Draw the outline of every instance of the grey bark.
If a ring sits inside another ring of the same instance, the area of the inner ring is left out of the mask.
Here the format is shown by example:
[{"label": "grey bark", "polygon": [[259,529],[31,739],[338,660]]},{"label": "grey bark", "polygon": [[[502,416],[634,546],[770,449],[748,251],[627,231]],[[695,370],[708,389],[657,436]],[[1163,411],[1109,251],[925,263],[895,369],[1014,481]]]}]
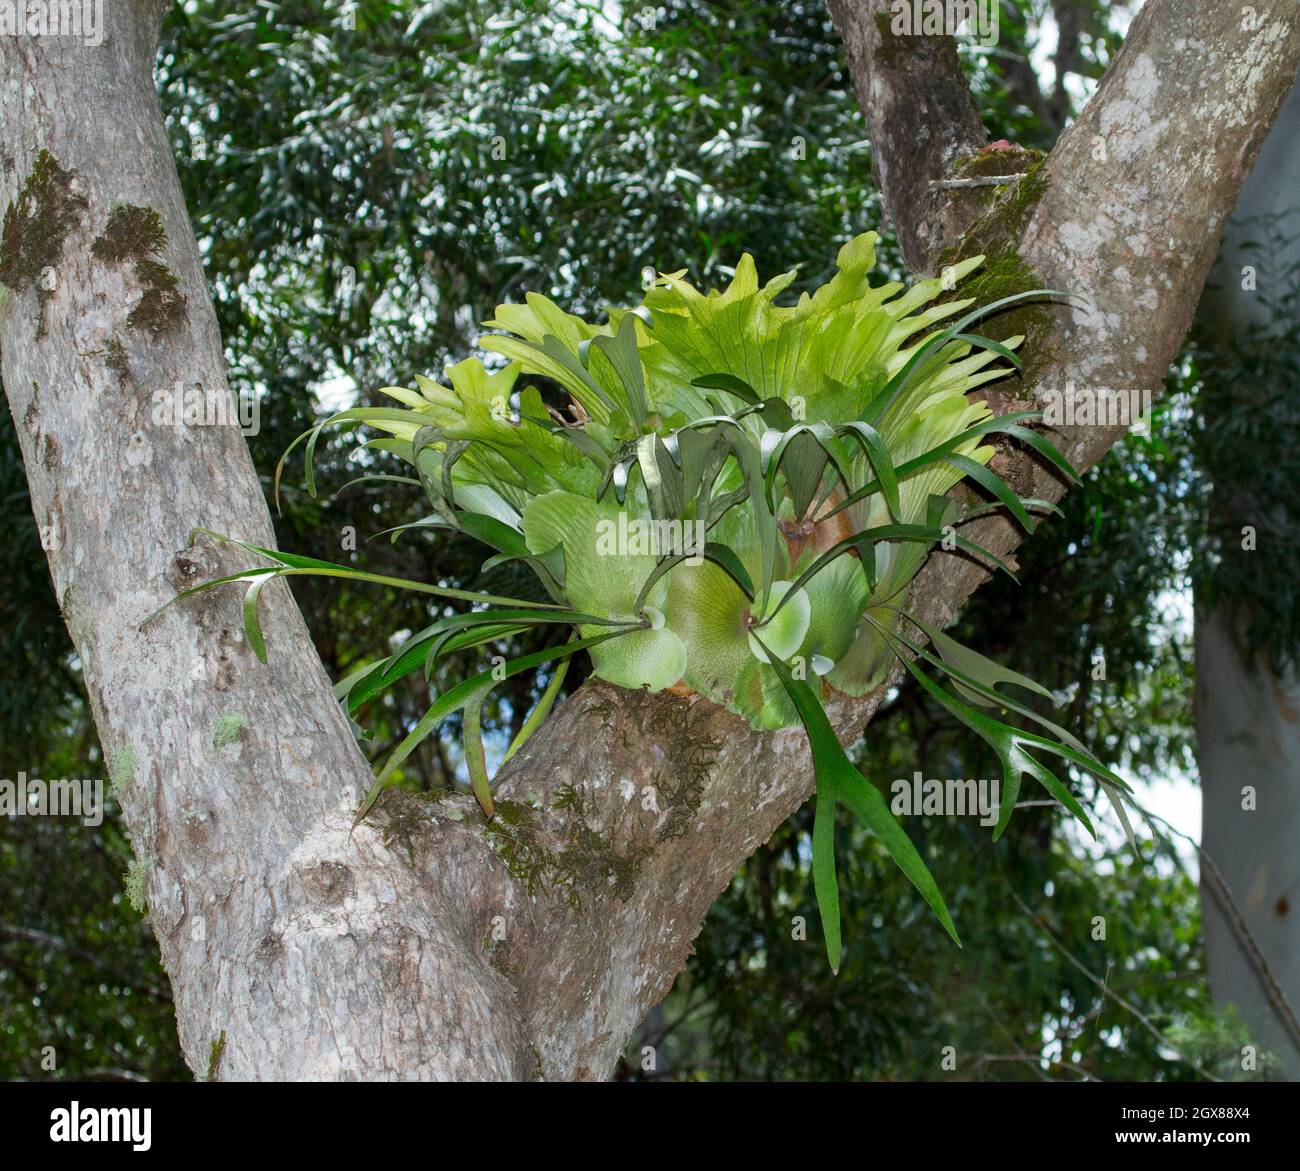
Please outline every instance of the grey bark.
[{"label": "grey bark", "polygon": [[1293,673],[1279,677],[1263,660],[1244,657],[1229,604],[1196,617],[1196,727],[1203,814],[1202,849],[1218,870],[1216,874],[1202,866],[1201,895],[1207,970],[1215,999],[1238,1010],[1254,1041],[1275,1058],[1281,1075],[1300,1081],[1300,1038],[1295,1025],[1295,1007],[1300,1004],[1300,935],[1296,904],[1300,887],[1300,856],[1294,847],[1300,832],[1300,683]]},{"label": "grey bark", "polygon": [[[273,540],[269,515],[241,433],[235,426],[168,426],[155,423],[153,394],[181,384],[228,392],[222,347],[160,114],[151,74],[162,4],[105,5],[108,39],[97,49],[73,40],[0,38],[5,205],[12,206],[44,150],[67,177],[54,182],[33,225],[50,215],[68,220],[66,239],[44,242],[11,220],[4,246],[52,264],[29,282],[16,275],[0,321],[3,379],[23,451],[36,519],[50,536],[53,585],[85,670],[86,684],[142,870],[152,923],[174,991],[182,1048],[193,1070],[206,1074],[214,1042],[226,1034],[217,1076],[252,1078],[367,1076],[506,1077],[523,1069],[504,982],[483,956],[475,906],[461,894],[496,865],[469,828],[447,825],[427,866],[416,871],[369,826],[349,838],[350,812],[371,781],[297,611],[283,593],[264,608],[271,662],[261,666],[244,641],[236,596],[205,595],[140,630],[140,623],[181,588],[247,564],[209,543],[187,549],[189,531],[200,525],[264,545]],[[184,315],[158,333],[127,323],[146,289],[135,266],[98,258],[92,249],[119,204],[157,211],[168,238],[156,257],[176,278]],[[130,365],[126,379],[109,366],[114,339]]]},{"label": "grey bark", "polygon": [[[1300,861],[1295,845],[1300,838],[1300,680],[1294,670],[1278,673],[1263,656],[1247,656],[1237,629],[1238,610],[1227,596],[1211,610],[1199,605],[1195,617],[1197,754],[1202,788],[1203,848],[1218,872],[1203,872],[1201,886],[1207,969],[1216,998],[1239,1009],[1255,1040],[1273,1053],[1286,1077],[1300,1080],[1300,1036],[1294,1015],[1300,999]],[[1270,324],[1257,294],[1241,289],[1242,264],[1256,264],[1260,289],[1297,264],[1300,243],[1265,258],[1243,252],[1240,245],[1258,231],[1257,217],[1289,214],[1288,230],[1294,232],[1300,203],[1300,157],[1295,148],[1300,129],[1300,88],[1293,88],[1242,192],[1235,218],[1226,231],[1213,294],[1207,290],[1202,309],[1207,330],[1224,341],[1251,324]],[[1249,484],[1215,483],[1216,506],[1245,524],[1259,521],[1234,501],[1243,486],[1250,500]],[[1269,556],[1261,551],[1228,550],[1226,556]]]},{"label": "grey bark", "polygon": [[[62,526],[50,571],[86,671],[101,737],[124,777],[124,814],[146,868],[151,918],[173,986],[186,1059],[201,1074],[222,1031],[226,1039],[215,1077],[607,1077],[637,1020],[668,991],[710,904],[742,862],[811,793],[811,765],[801,732],[759,733],[706,701],[584,685],[501,773],[504,815],[489,832],[465,799],[429,806],[394,794],[349,837],[350,810],[369,781],[297,613],[283,593],[263,599],[271,662],[260,666],[241,640],[237,598],[213,596],[177,607],[142,632],[139,623],[183,585],[246,564],[211,545],[184,552],[193,525],[269,544],[270,523],[240,435],[230,427],[157,427],[146,408],[153,391],[179,381],[224,388],[223,355],[149,77],[160,6],[108,5],[109,40],[101,47],[5,39],[0,114],[5,136],[4,196],[11,205],[45,148],[64,171],[72,226],[58,247],[53,290],[19,284],[0,313],[3,377],[22,442],[38,522]],[[1294,12],[1249,35],[1234,15],[1185,0],[1149,0],[1099,95],[1052,155],[1047,186],[1018,247],[1043,278],[1091,293],[1093,305],[1066,310],[1034,363],[1035,382],[1070,377],[1084,385],[1157,386],[1188,324],[1223,221],[1300,59]],[[98,259],[91,250],[116,204],[156,208],[169,236],[161,255],[186,299],[184,318],[155,334],[127,323],[143,291],[136,269]],[[965,563],[940,556],[924,569],[912,604],[928,617],[947,620],[983,576]],[[1095,463],[1123,429],[1083,426],[1059,437],[1079,468]],[[839,729],[855,736],[880,704],[881,693],[831,705]],[[1009,525],[981,522],[984,542],[1008,552],[1019,538]],[[109,338],[123,342],[131,371],[125,386],[105,362]],[[1034,494],[1059,497],[1060,483],[1035,471]],[[1106,164],[1095,159],[1094,134],[1111,144]]]},{"label": "grey bark", "polygon": [[929,181],[947,176],[956,160],[982,149],[988,138],[959,64],[955,39],[950,36],[894,36],[890,0],[828,0],[827,7],[844,43],[848,67],[871,140],[873,169],[884,200],[885,210],[896,231],[907,265],[915,272],[927,272],[941,245],[952,241],[967,223],[948,223],[946,212],[961,205],[929,190]]}]

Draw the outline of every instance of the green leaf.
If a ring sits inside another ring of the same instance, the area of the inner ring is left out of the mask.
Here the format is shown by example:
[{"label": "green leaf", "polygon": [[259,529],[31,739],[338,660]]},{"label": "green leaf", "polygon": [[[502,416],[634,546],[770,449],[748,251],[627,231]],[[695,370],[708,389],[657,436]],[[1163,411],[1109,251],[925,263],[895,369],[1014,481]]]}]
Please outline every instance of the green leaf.
[{"label": "green leaf", "polygon": [[1088,816],[1078,801],[1051,771],[1029,755],[1026,746],[1035,746],[1064,757],[1094,772],[1098,766],[1085,755],[1062,743],[1001,723],[956,698],[922,672],[910,657],[900,656],[904,666],[931,696],[991,745],[1001,760],[1004,772],[1001,806],[993,837],[998,840],[1008,824],[1019,793],[1021,775],[1028,773],[1040,781],[1052,796],[1073,814],[1095,839],[1097,834]]},{"label": "green leaf", "polygon": [[[831,546],[796,577],[794,583],[796,589],[807,585],[814,577],[838,558],[852,550],[860,551],[864,568],[874,589],[876,585],[872,568],[873,559],[867,555],[873,544],[885,541],[901,541],[932,545],[944,539],[948,535],[939,527],[907,524],[885,524],[852,534]],[[1016,576],[1006,563],[978,544],[953,532],[952,537],[956,547],[985,559],[1016,581]]]},{"label": "green leaf", "polygon": [[1052,699],[1052,693],[1031,678],[1010,669],[965,646],[942,631],[904,610],[904,616],[925,633],[945,664],[952,667],[955,675],[964,675],[984,684],[984,689],[976,690],[959,683],[956,688],[969,699],[984,706],[1004,705],[1000,694],[998,699],[991,698],[987,692],[996,690],[998,684],[1004,682],[1014,683],[1047,699]]},{"label": "green leaf", "polygon": [[685,502],[681,472],[673,461],[663,442],[657,434],[652,433],[641,436],[636,445],[637,461],[645,488],[652,518],[672,519],[681,517]]},{"label": "green leaf", "polygon": [[888,446],[875,428],[864,422],[851,422],[843,427],[840,431],[857,439],[863,447],[883,494],[890,513],[896,521],[902,523],[904,519],[900,499],[897,476]]},{"label": "green leaf", "polygon": [[[895,475],[900,481],[936,463],[947,462],[946,457],[961,447],[992,433],[1024,431],[1016,425],[1015,420],[1036,417],[1037,412],[1021,412],[998,418],[988,418],[965,429],[930,448],[921,454],[905,461],[895,467]],[[878,477],[855,490],[826,515],[833,516],[871,495],[882,490],[882,480]]]},{"label": "green leaf", "polygon": [[1079,475],[1056,447],[1045,435],[1004,419],[996,430],[1016,438],[1042,455],[1064,475],[1068,483],[1079,483]]},{"label": "green leaf", "polygon": [[481,708],[488,690],[483,690],[466,702],[463,714],[463,733],[464,755],[473,793],[487,818],[491,819],[495,813],[481,732]]},{"label": "green leaf", "polygon": [[353,681],[346,694],[350,713],[355,714],[365,702],[429,662],[430,655],[435,646],[439,654],[448,654],[519,634],[528,628],[523,625],[501,625],[472,628],[441,637],[433,636],[417,640],[409,640],[392,656],[373,665],[370,670]]},{"label": "green leaf", "polygon": [[[701,555],[702,559],[714,563],[724,570],[740,588],[748,599],[753,599],[753,586],[745,567],[733,550],[717,542],[706,542]],[[641,587],[633,612],[639,616],[644,609],[647,599],[663,576],[679,565],[693,559],[690,554],[684,552],[662,557]]]},{"label": "green leaf", "polygon": [[437,699],[413,729],[396,747],[385,762],[376,780],[359,807],[353,823],[354,829],[371,809],[396,770],[423,741],[450,715],[473,702],[481,704],[483,699],[500,681],[554,660],[567,657],[579,651],[624,635],[627,631],[615,631],[590,638],[585,638],[524,656],[506,664],[501,670],[491,669],[471,677],[450,689]]},{"label": "green leaf", "polygon": [[[820,703],[806,682],[794,678],[790,668],[768,649],[767,658],[796,707],[809,739],[817,785],[817,817],[825,818],[820,839],[814,834],[814,881],[827,939],[828,957],[833,969],[838,970],[840,959],[838,895],[833,858],[833,832],[825,826],[833,818],[834,806],[842,803],[881,840],[888,853],[921,894],[952,939],[962,945],[941,892],[917,850],[891,812],[883,796],[865,780],[848,759]],[[825,909],[834,901],[833,916]],[[830,809],[823,815],[823,801]]]},{"label": "green leaf", "polygon": [[1000,477],[982,465],[962,455],[954,453],[947,456],[945,461],[972,479],[997,499],[1016,519],[1027,533],[1033,534],[1034,523],[1019,498]]},{"label": "green leaf", "polygon": [[518,752],[537,729],[545,721],[557,698],[568,670],[571,659],[565,658],[560,661],[538,703],[525,721],[503,757],[503,763],[509,760]]},{"label": "green leaf", "polygon": [[535,347],[563,373],[558,379],[574,396],[594,419],[604,421],[619,407],[590,374],[577,355],[556,336],[549,334],[542,339],[541,345]]},{"label": "green leaf", "polygon": [[760,397],[748,383],[734,375],[724,372],[717,372],[692,379],[691,385],[696,387],[725,390],[748,404],[755,405],[760,403]]},{"label": "green leaf", "polygon": [[278,568],[260,567],[221,577],[183,591],[161,607],[141,623],[142,628],[172,605],[187,597],[217,586],[260,576],[269,572],[277,576],[326,576],[394,587],[462,601],[505,605],[544,611],[562,608],[554,604],[502,597],[474,591],[432,585],[414,580],[374,574],[304,556],[267,549],[205,530],[196,530],[223,542],[232,543],[278,564]]},{"label": "green leaf", "polygon": [[645,429],[650,412],[636,332],[637,316],[629,312],[622,319],[614,336],[600,336],[592,339],[593,344],[609,361],[618,377],[626,396],[626,404],[638,431]]},{"label": "green leaf", "polygon": [[1014,351],[1001,342],[979,335],[962,333],[954,335],[952,340],[969,344],[973,346],[991,351],[1011,362],[1018,369],[1022,367],[1022,361]]},{"label": "green leaf", "polygon": [[797,424],[782,434],[771,432],[764,436],[764,446],[771,437],[775,441],[766,460],[766,480],[769,502],[773,500],[772,489],[779,471],[783,471],[796,520],[802,520],[819,488],[831,457],[827,445],[834,435],[825,424]]},{"label": "green leaf", "polygon": [[754,656],[762,661],[767,650],[785,660],[797,653],[808,631],[811,619],[811,604],[806,592],[788,582],[774,582],[766,604],[753,615],[754,623],[747,636],[748,644]]},{"label": "green leaf", "polygon": [[[1068,295],[1058,290],[1035,289],[1005,297],[971,311],[926,342],[888,383],[879,397],[884,400],[883,405],[873,411],[873,418],[865,420],[876,424],[897,400],[921,366],[936,355],[939,350],[963,332],[967,326],[1005,306],[1032,298],[1061,297]],[[966,340],[990,349],[989,340],[966,334]]]},{"label": "green leaf", "polygon": [[265,643],[257,612],[257,608],[261,591],[267,582],[274,579],[277,575],[274,571],[268,571],[262,575],[251,578],[242,606],[243,622],[246,637],[257,658],[263,663],[267,662]]},{"label": "green leaf", "polygon": [[822,924],[828,960],[833,974],[838,974],[842,951],[840,900],[834,845],[834,825],[837,802],[828,787],[819,782],[815,799],[814,824],[812,838],[812,870],[815,896]]}]

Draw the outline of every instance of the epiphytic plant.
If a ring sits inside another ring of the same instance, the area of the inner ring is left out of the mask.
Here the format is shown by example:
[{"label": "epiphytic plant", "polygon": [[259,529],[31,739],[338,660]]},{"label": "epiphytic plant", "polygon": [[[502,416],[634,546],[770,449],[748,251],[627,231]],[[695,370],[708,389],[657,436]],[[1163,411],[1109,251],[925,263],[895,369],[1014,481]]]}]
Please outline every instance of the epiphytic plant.
[{"label": "epiphytic plant", "polygon": [[[880,684],[896,659],[937,702],[992,743],[1005,773],[995,839],[1006,826],[1027,773],[1092,831],[1087,813],[1041,757],[1054,756],[1096,775],[1117,806],[1124,783],[1070,735],[1000,688],[1009,682],[1046,696],[1040,686],[964,647],[905,608],[910,583],[934,546],[1011,573],[1000,560],[959,534],[955,524],[971,516],[950,493],[968,479],[1029,531],[1046,502],[1021,500],[988,468],[990,435],[1011,436],[1073,480],[1075,472],[1023,412],[996,418],[970,391],[1013,372],[1018,336],[997,341],[966,331],[979,319],[1044,291],[1018,294],[972,310],[970,300],[935,301],[982,262],[967,259],[939,280],[871,287],[875,237],[868,233],[844,245],[833,280],[789,307],[776,304],[793,271],[760,286],[751,257],[743,256],[727,289],[700,293],[680,273],[657,277],[636,309],[610,311],[607,324],[590,325],[538,295],[499,308],[482,346],[508,360],[492,372],[474,358],[449,367],[449,387],[416,375],[416,389],[385,388],[398,406],[345,409],[305,435],[309,489],[313,451],[322,428],[346,422],[386,433],[367,444],[406,460],[434,510],[415,526],[462,530],[494,549],[484,568],[517,559],[531,568],[552,600],[542,603],[372,575],[347,567],[247,545],[271,564],[197,587],[244,581],[246,637],[264,660],[256,602],[264,583],[280,576],[325,575],[406,587],[474,607],[438,619],[337,686],[350,712],[417,669],[429,673],[442,656],[551,623],[575,628],[573,640],[465,680],[443,693],[384,763],[357,816],[364,816],[409,753],[454,711],[463,713],[466,761],[473,789],[489,819],[494,809],[479,723],[482,704],[499,679],[560,659],[554,676],[511,751],[543,721],[557,695],[567,657],[586,649],[596,675],[624,688],[696,692],[763,729],[803,724],[810,742],[817,784],[812,869],[831,965],[838,968],[841,936],[832,822],[841,803],[875,832],[955,940],[956,930],[933,876],[879,794],[847,760],[823,707],[830,688],[859,697]],[[569,395],[567,417],[547,406],[535,385],[515,390],[522,374],[549,379]],[[1035,721],[1046,734],[1003,723],[993,711]]]}]

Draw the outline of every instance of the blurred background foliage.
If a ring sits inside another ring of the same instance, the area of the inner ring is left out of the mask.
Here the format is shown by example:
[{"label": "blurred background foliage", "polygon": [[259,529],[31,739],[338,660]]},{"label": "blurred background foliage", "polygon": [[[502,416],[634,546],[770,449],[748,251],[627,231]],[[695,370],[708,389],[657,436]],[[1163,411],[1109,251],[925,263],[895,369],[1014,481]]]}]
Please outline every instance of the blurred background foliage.
[{"label": "blurred background foliage", "polygon": [[[640,3],[266,0],[234,14],[212,0],[188,0],[167,17],[157,83],[237,388],[261,400],[261,432],[249,445],[269,492],[279,453],[323,412],[466,355],[496,304],[536,290],[585,315],[636,297],[648,267],[721,282],[745,249],[767,275],[801,264],[800,285],[820,283],[849,235],[882,225],[864,128],[844,71],[841,45],[821,5],[803,0]],[[1172,1079],[1233,1075],[1242,1030],[1213,1010],[1202,969],[1197,892],[1187,847],[1152,821],[1138,860],[1115,829],[1098,845],[1080,839],[1050,807],[1022,809],[998,847],[972,819],[909,818],[961,926],[966,949],[954,951],[879,847],[856,828],[840,826],[847,951],[838,979],[827,971],[806,871],[809,809],[780,829],[718,900],[672,995],[642,1026],[620,1070],[621,1078]],[[1140,783],[1192,776],[1188,596],[1198,550],[1208,545],[1197,458],[1198,360],[1188,351],[1147,434],[1125,439],[1021,552],[1024,587],[990,582],[962,615],[957,637],[1054,688],[1066,723]],[[0,910],[0,1076],[183,1077],[166,981],[151,934],[121,893],[130,852],[114,806],[103,828],[35,818],[0,821],[6,895]],[[0,620],[13,676],[0,704],[4,774],[93,775],[106,771],[81,694],[78,664],[57,613],[7,413],[0,430],[5,581]],[[999,45],[962,52],[992,137],[1047,148],[1094,86],[1122,39],[1115,6],[1091,0],[1006,1]],[[300,463],[285,470],[277,528],[282,547],[386,572],[480,585],[481,551],[445,535],[395,543],[369,536],[423,514],[413,488],[343,485],[359,472],[347,437],[320,444],[317,500],[305,493]],[[986,747],[905,684],[871,724],[859,760],[873,779],[995,775]],[[334,678],[429,619],[410,598],[303,579],[294,590]],[[421,686],[365,713],[372,755],[391,745],[428,704]],[[451,736],[413,756],[403,782],[421,790],[457,783]],[[493,718],[503,732],[520,723],[533,695],[524,681],[503,687]],[[897,247],[885,229],[882,268],[898,273]],[[54,1046],[57,1070],[41,1070],[41,1047]],[[453,659],[439,683],[473,666]]]}]

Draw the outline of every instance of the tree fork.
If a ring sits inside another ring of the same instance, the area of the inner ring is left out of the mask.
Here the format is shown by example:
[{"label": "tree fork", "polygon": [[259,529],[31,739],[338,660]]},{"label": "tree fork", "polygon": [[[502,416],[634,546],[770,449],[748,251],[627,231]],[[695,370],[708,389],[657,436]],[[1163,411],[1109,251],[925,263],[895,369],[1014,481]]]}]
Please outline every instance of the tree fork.
[{"label": "tree fork", "polygon": [[[83,664],[102,744],[115,767],[151,918],[173,986],[182,1045],[191,1069],[204,1074],[224,1032],[217,1078],[607,1077],[638,1021],[669,990],[711,903],[740,865],[811,792],[811,764],[802,732],[760,733],[698,697],[646,696],[591,682],[569,699],[501,772],[501,816],[487,830],[466,798],[432,805],[394,793],[349,837],[353,809],[371,781],[297,611],[279,585],[263,597],[270,663],[259,665],[242,639],[238,597],[220,592],[173,608],[143,633],[139,623],[183,586],[245,566],[219,545],[186,543],[196,525],[269,546],[271,522],[238,429],[158,427],[148,410],[153,392],[182,383],[225,388],[224,356],[151,80],[161,3],[109,5],[104,46],[4,38],[0,120],[13,161],[0,175],[10,209],[26,190],[41,197],[58,240],[11,237],[15,267],[0,317],[3,377],[20,438],[37,522],[48,529],[53,583]],[[1295,11],[1246,29],[1233,6],[1148,0],[1096,96],[1044,165],[1046,184],[1014,252],[1040,278],[1091,297],[1057,311],[1058,327],[1032,373],[1030,390],[1062,384],[1158,388],[1191,318],[1225,218],[1300,60]],[[153,209],[165,235],[152,259],[168,276],[94,255],[115,207]],[[918,580],[912,603],[928,621],[948,621],[983,573],[956,558],[933,557]],[[1092,465],[1123,429],[1064,429],[1060,447],[1079,469]],[[839,730],[856,736],[880,703],[880,693],[831,705]],[[1004,554],[1021,538],[1009,523],[983,519],[975,539]],[[168,312],[132,323],[131,313],[151,288]],[[1039,471],[1032,494],[1057,499],[1062,484]],[[42,150],[59,169],[29,190]],[[887,199],[908,206],[888,168],[882,174]],[[947,177],[927,167],[916,181]]]}]

